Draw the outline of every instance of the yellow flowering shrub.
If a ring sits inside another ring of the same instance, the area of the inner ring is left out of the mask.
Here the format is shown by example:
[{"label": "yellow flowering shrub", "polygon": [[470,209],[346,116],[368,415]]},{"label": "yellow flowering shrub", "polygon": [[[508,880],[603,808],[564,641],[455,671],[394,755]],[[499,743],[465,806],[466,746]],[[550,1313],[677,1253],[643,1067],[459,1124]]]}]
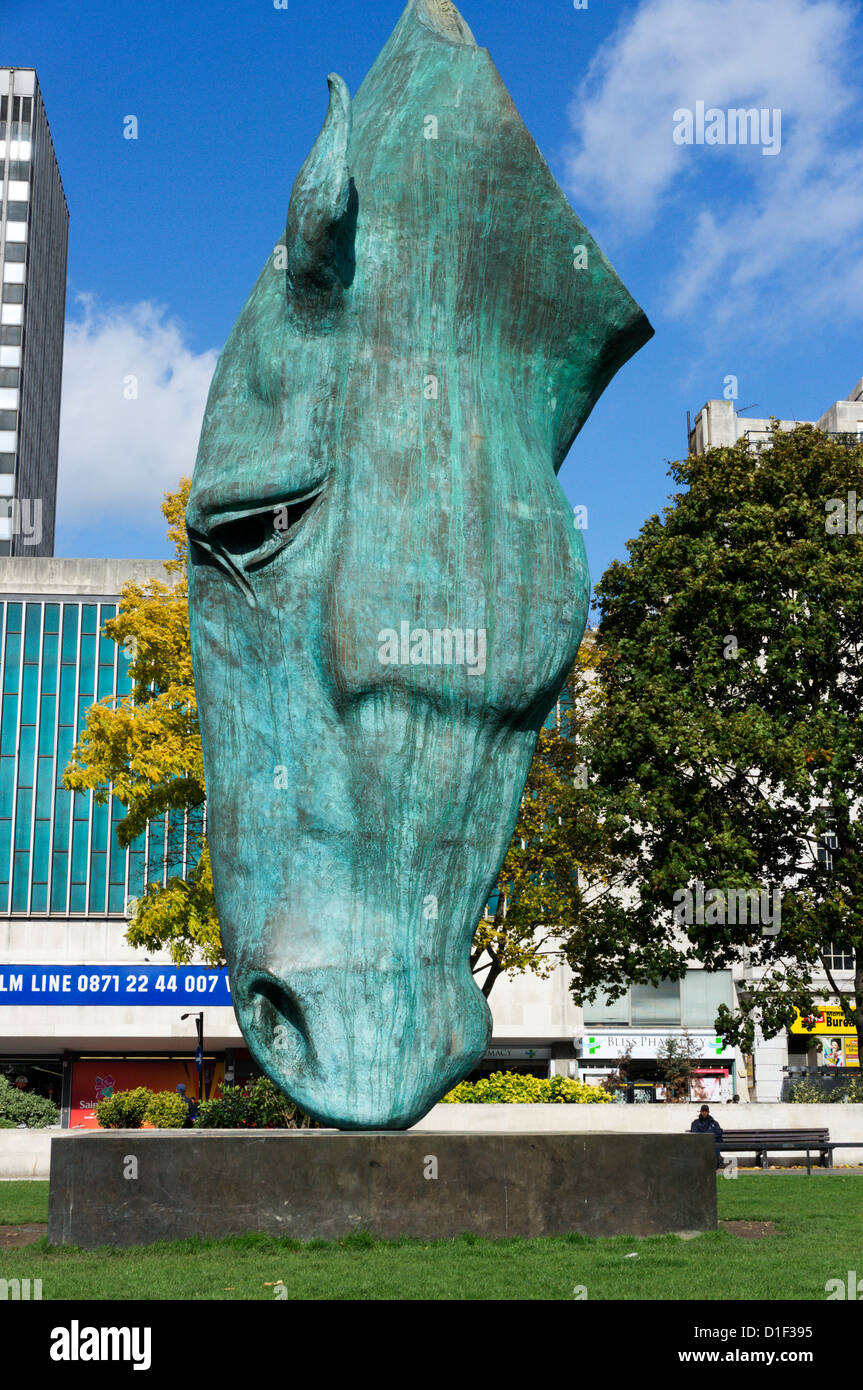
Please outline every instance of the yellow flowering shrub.
[{"label": "yellow flowering shrub", "polygon": [[462,1082],[442,1098],[442,1103],[500,1104],[557,1103],[562,1104],[585,1103],[610,1103],[611,1095],[600,1087],[588,1085],[570,1078],[558,1075],[551,1078],[537,1078],[527,1074],[508,1072],[496,1072],[489,1077],[473,1082]]}]

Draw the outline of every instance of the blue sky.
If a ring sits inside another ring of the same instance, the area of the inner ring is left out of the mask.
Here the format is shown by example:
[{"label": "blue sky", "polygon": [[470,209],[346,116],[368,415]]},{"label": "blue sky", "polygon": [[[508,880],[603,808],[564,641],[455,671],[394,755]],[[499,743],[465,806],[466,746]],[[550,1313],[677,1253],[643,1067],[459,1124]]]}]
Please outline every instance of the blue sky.
[{"label": "blue sky", "polygon": [[[587,547],[595,580],[669,493],[668,461],[685,453],[685,413],[722,394],[726,375],[739,378],[739,405],[757,405],[754,414],[814,420],[863,375],[863,200],[861,4],[852,0],[592,0],[584,10],[565,0],[463,0],[459,6],[480,44],[488,47],[518,108],[570,200],[656,328],[656,337],[616,377],[577,440],[559,477],[571,502],[588,507]],[[328,71],[339,71],[354,93],[403,10],[402,0],[290,0],[286,11],[265,0],[117,4],[117,0],[0,0],[0,63],[37,67],[71,213],[68,316],[56,550],[61,555],[161,556],[165,551],[160,493],[192,468],[206,390],[219,351],[283,224],[291,185],[323,122]],[[675,145],[673,114],[698,102],[721,109],[740,106],[781,110],[782,145],[774,157],[757,146]],[[139,400],[124,400],[123,381],[138,376]],[[122,138],[127,115],[138,117],[138,140]]]}]

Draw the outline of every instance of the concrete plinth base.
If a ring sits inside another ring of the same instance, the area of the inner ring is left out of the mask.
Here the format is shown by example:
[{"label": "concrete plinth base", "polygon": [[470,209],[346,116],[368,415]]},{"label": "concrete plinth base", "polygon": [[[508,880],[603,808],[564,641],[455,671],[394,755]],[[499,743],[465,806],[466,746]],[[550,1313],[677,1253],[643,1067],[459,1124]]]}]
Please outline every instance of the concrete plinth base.
[{"label": "concrete plinth base", "polygon": [[337,1239],[361,1229],[383,1239],[410,1236],[428,1240],[470,1233],[491,1238],[543,1236],[574,1232],[600,1236],[698,1232],[716,1228],[717,1208],[714,1145],[710,1135],[592,1134],[445,1134],[302,1131],[138,1131],[72,1132],[52,1137],[49,1242],[90,1248],[101,1245],[127,1246],[188,1237],[220,1237],[256,1231],[302,1239]]}]

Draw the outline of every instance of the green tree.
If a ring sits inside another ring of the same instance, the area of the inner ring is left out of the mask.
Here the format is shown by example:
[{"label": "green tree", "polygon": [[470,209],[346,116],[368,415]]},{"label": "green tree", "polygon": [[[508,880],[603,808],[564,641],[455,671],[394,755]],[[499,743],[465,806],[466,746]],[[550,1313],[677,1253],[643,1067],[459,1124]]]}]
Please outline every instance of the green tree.
[{"label": "green tree", "polygon": [[[863,834],[859,815],[863,785],[863,539],[856,534],[856,496],[863,496],[863,448],[805,427],[782,433],[774,423],[771,446],[753,454],[744,441],[672,464],[671,475],[680,487],[662,517],[652,516],[629,546],[629,559],[610,566],[598,589],[601,616],[598,675],[602,709],[585,736],[592,810],[600,817],[630,889],[628,896],[603,895],[580,915],[566,945],[577,997],[592,997],[600,986],[617,998],[630,982],[678,978],[695,959],[712,971],[747,962],[753,979],[739,1010],[721,1009],[718,1027],[727,1041],[751,1051],[757,1019],[768,1037],[815,1009],[819,974],[824,974],[863,1046]],[[841,989],[825,950],[828,944],[856,954],[856,976],[851,989]],[[756,923],[746,893],[766,895]],[[772,916],[773,891],[781,892],[778,915]],[[839,525],[851,502],[851,527]]]},{"label": "green tree", "polygon": [[675,1102],[688,1101],[690,1097],[690,1087],[698,1057],[697,1046],[688,1033],[684,1032],[684,1038],[666,1037],[658,1048],[657,1066],[666,1089],[666,1099]]}]

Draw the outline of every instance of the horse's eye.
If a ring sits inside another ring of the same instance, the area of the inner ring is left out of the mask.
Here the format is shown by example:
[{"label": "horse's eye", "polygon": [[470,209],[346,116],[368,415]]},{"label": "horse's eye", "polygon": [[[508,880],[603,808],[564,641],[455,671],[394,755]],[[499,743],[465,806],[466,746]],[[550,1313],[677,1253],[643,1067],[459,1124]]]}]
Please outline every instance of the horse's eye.
[{"label": "horse's eye", "polygon": [[325,490],[324,484],[320,484],[311,493],[213,525],[207,533],[191,530],[189,534],[194,547],[193,558],[202,563],[218,563],[217,557],[220,553],[235,570],[251,571],[265,564],[296,539],[305,518],[320,500]]},{"label": "horse's eye", "polygon": [[259,550],[276,535],[276,518],[272,510],[239,518],[215,528],[210,535],[222,547],[233,555],[245,557]]}]

